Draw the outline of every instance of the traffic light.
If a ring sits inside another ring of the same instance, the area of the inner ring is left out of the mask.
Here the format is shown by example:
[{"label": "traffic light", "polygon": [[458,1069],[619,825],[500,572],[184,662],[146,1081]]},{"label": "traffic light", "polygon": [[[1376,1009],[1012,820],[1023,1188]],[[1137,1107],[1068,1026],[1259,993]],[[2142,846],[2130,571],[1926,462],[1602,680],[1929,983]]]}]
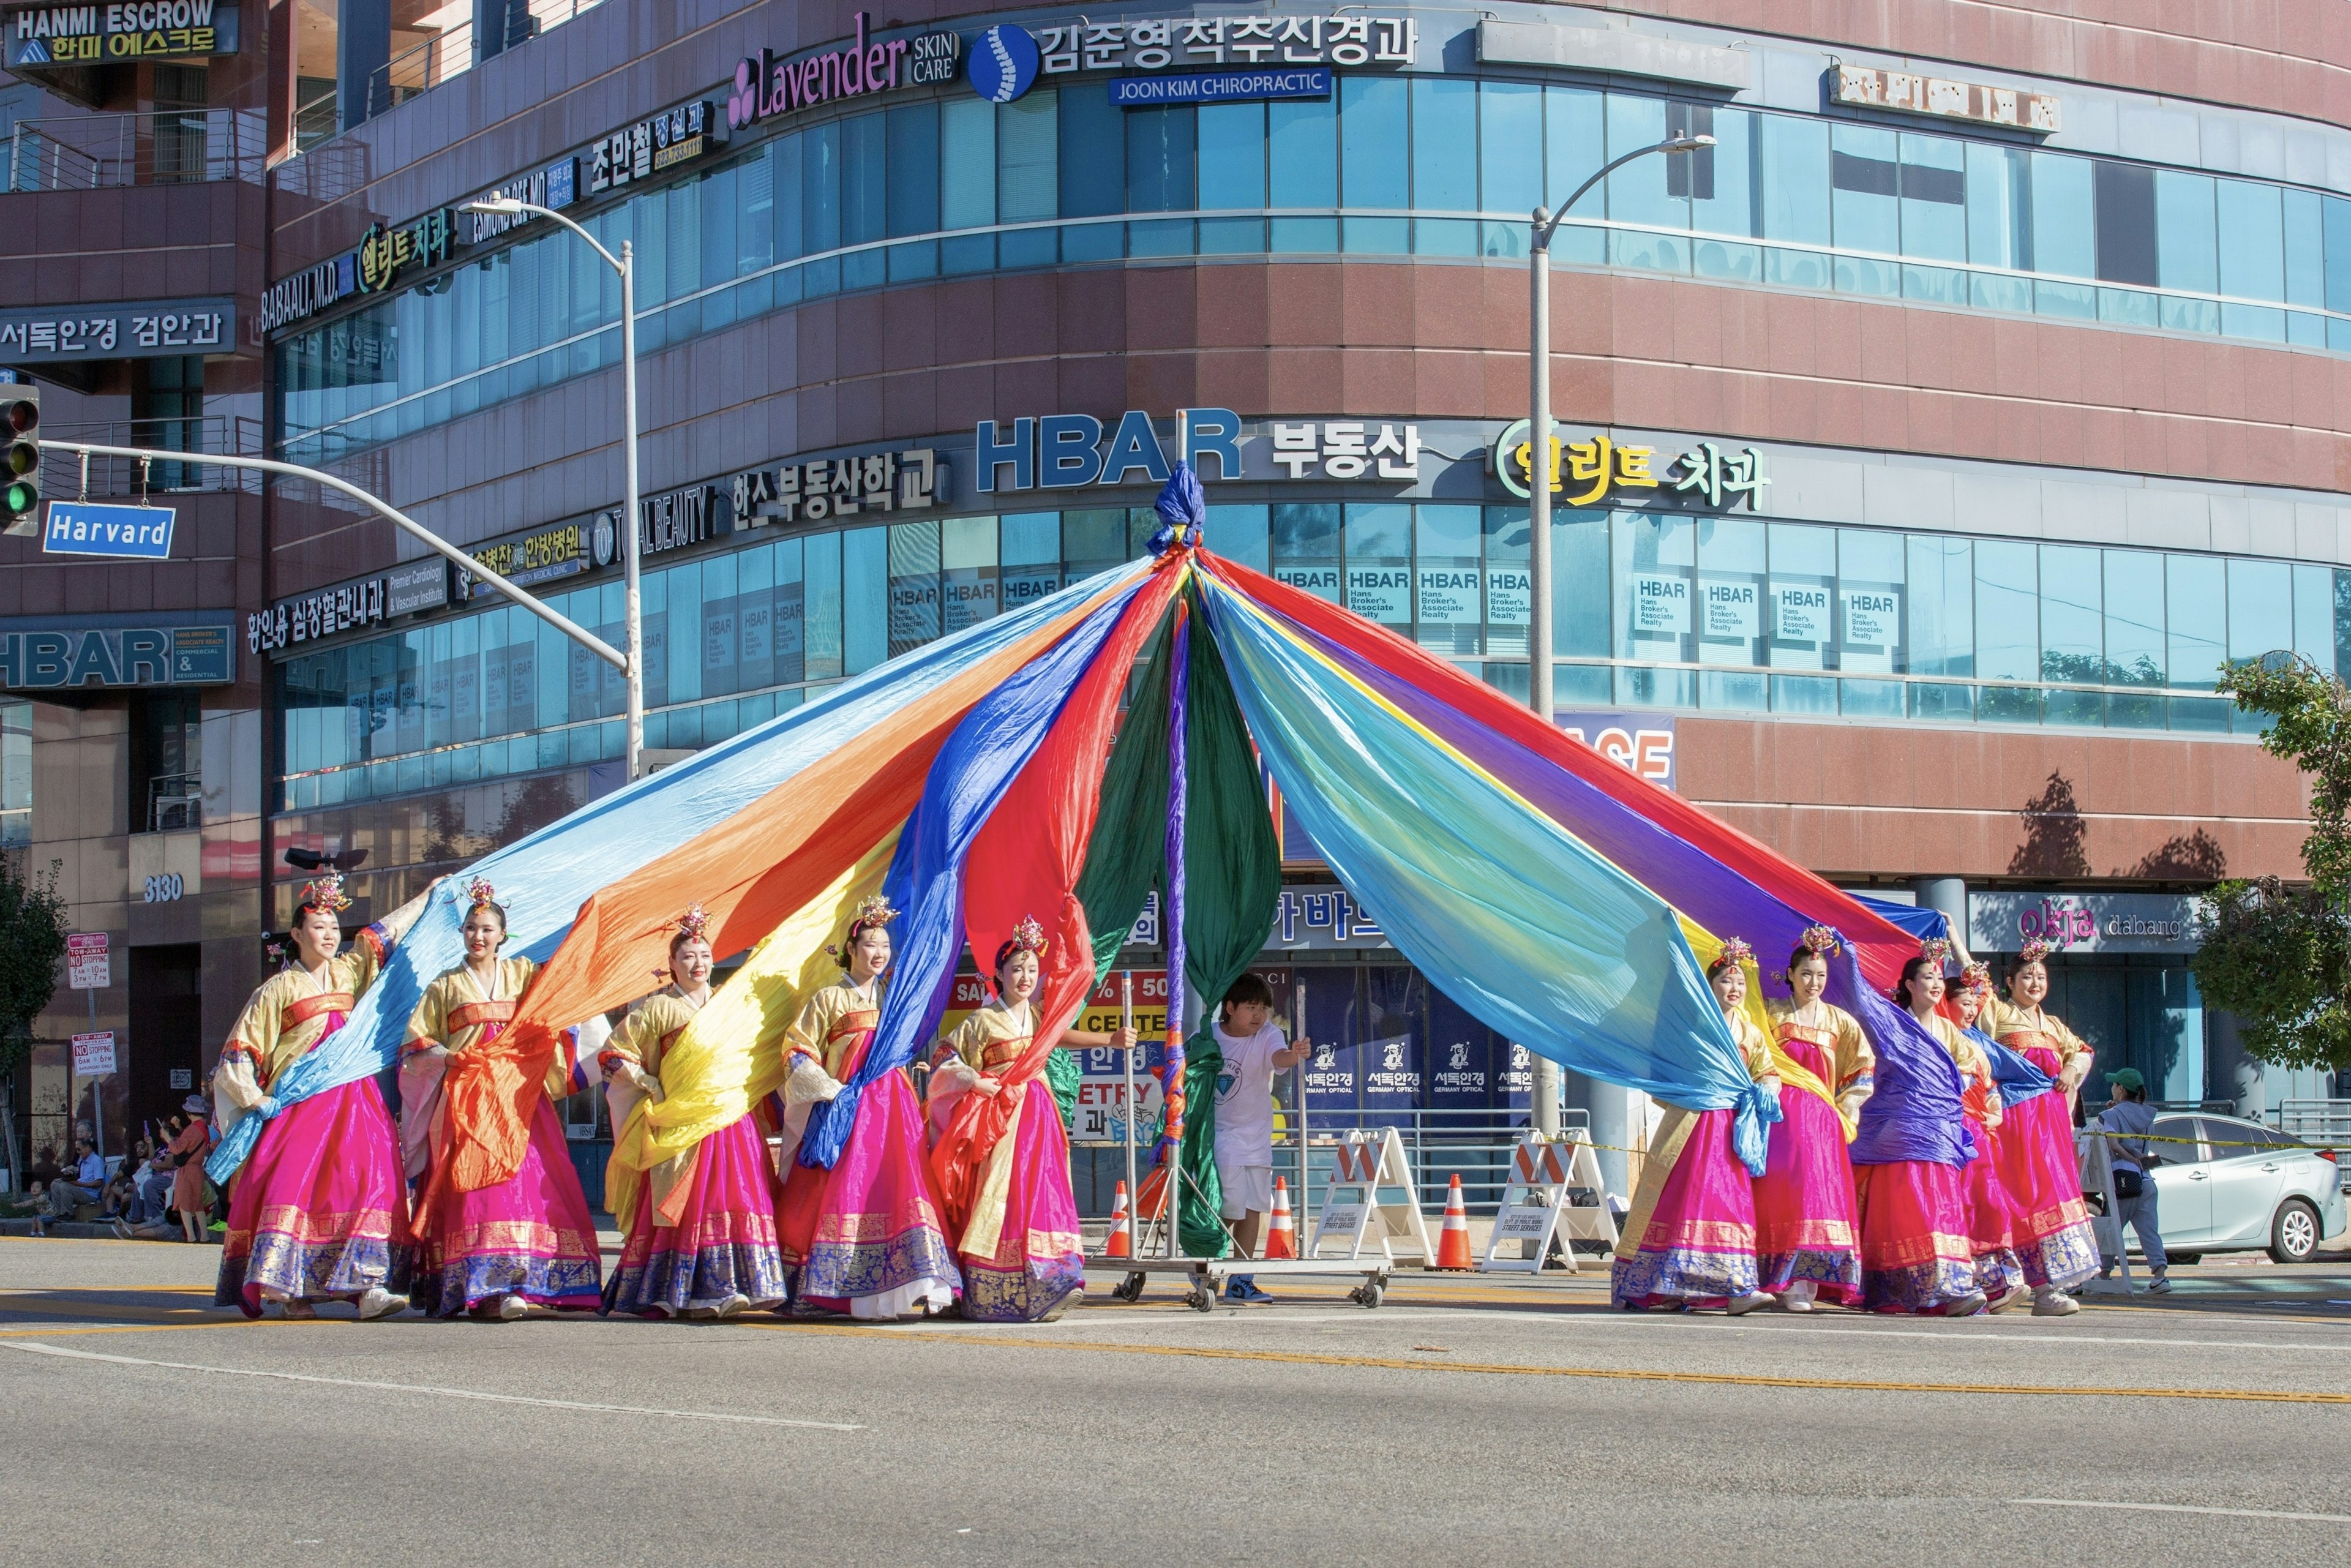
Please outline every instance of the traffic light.
[{"label": "traffic light", "polygon": [[28,383],[0,385],[0,438],[5,441],[5,464],[0,464],[0,525],[11,533],[32,531],[39,504],[41,455],[38,441],[40,394],[38,387]]}]

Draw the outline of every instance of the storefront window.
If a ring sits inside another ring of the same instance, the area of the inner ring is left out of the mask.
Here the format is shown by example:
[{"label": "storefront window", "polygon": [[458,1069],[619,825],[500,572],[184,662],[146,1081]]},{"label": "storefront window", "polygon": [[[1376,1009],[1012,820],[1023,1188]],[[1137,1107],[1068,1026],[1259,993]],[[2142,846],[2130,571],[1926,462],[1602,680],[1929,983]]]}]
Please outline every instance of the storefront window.
[{"label": "storefront window", "polygon": [[0,701],[0,849],[22,848],[31,842],[32,771],[31,704],[21,701]]}]

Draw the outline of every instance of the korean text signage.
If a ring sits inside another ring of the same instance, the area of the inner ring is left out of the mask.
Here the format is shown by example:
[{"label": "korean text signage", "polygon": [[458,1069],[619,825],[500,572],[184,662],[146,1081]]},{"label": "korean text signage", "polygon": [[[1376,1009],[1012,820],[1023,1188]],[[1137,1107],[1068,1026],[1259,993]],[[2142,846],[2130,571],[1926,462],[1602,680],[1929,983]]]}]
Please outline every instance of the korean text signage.
[{"label": "korean text signage", "polygon": [[868,13],[855,14],[853,38],[843,47],[783,61],[766,50],[739,61],[726,104],[726,123],[732,130],[838,99],[868,96],[908,87],[944,84],[953,78],[961,42],[953,32],[935,32],[870,43]]},{"label": "korean text signage", "polygon": [[1415,17],[1343,13],[1325,16],[1187,16],[1157,20],[1098,23],[1083,19],[1068,26],[1039,29],[1034,36],[1044,74],[1107,70],[1160,71],[1177,67],[1290,68],[1318,66],[1411,66],[1417,63],[1418,24]]},{"label": "korean text signage", "polygon": [[174,508],[51,500],[47,505],[42,537],[44,553],[158,560],[169,559],[175,515]]},{"label": "korean text signage", "polygon": [[444,207],[413,222],[392,228],[381,223],[371,227],[356,251],[357,287],[362,293],[379,292],[390,287],[401,274],[417,267],[427,267],[450,259],[457,233],[453,210]]},{"label": "korean text signage", "polygon": [[2043,941],[2059,952],[2192,954],[2199,946],[2197,918],[2199,900],[2191,896],[2148,894],[2045,894],[2017,893],[1971,893],[1969,896],[1970,946],[1980,952],[2016,953],[2028,941]]},{"label": "korean text signage", "polygon": [[2054,96],[1841,63],[1834,68],[1833,92],[1835,103],[1854,107],[1886,110],[2053,133],[2063,129],[2059,101]]},{"label": "korean text signage", "polygon": [[[1273,419],[1250,434],[1229,409],[1182,410],[1191,465],[1202,480],[1297,480],[1310,477],[1410,483],[1420,479],[1421,443],[1417,425],[1353,420],[1297,423]],[[1128,409],[1113,428],[1092,415],[1066,413],[977,423],[975,435],[975,487],[981,493],[1165,483],[1171,470],[1174,450],[1162,445],[1146,412]]]},{"label": "korean text signage", "polygon": [[5,64],[11,69],[26,67],[77,66],[235,53],[239,43],[238,7],[213,0],[131,0],[128,3],[37,6],[10,12],[0,22],[0,38],[5,38]]},{"label": "korean text signage", "polygon": [[246,617],[246,639],[251,652],[266,652],[378,624],[392,617],[444,606],[449,599],[447,563],[437,556],[426,560],[413,562],[371,578],[291,598]]},{"label": "korean text signage", "polygon": [[235,343],[235,302],[226,297],[71,307],[0,308],[0,355],[17,364],[95,359],[141,358],[232,351]]},{"label": "korean text signage", "polygon": [[443,208],[399,227],[378,224],[370,228],[358,247],[275,282],[262,293],[260,319],[261,331],[270,334],[354,294],[381,292],[397,283],[405,272],[449,260],[460,237],[471,237],[470,226],[461,232],[454,209]]},{"label": "korean text signage", "polygon": [[[687,486],[640,500],[640,556],[652,555],[696,544],[729,531],[715,511],[716,486],[705,484]],[[619,559],[618,510],[599,514],[592,524],[591,545],[595,565],[605,567]]]},{"label": "korean text signage", "polygon": [[[518,540],[501,542],[470,552],[474,561],[522,588],[587,570],[589,533],[577,522],[535,532]],[[498,591],[486,581],[475,581],[470,572],[461,572],[459,598],[495,596]]]},{"label": "korean text signage", "polygon": [[737,527],[756,527],[771,520],[788,523],[810,522],[866,513],[927,509],[948,499],[949,469],[935,448],[926,447],[826,459],[796,460],[775,467],[737,473],[731,481],[734,517]]},{"label": "korean text signage", "polygon": [[[1704,442],[1675,457],[1665,470],[1656,466],[1656,451],[1653,446],[1619,444],[1599,433],[1579,443],[1555,433],[1551,444],[1551,489],[1564,506],[1630,505],[1654,493],[1715,508],[1736,507],[1743,501],[1752,509],[1760,509],[1763,488],[1769,484],[1762,453],[1750,445],[1733,454],[1713,441]],[[1531,460],[1531,423],[1521,419],[1504,429],[1494,446],[1495,471],[1512,496],[1528,498]]]},{"label": "korean text signage", "polygon": [[711,103],[698,99],[666,110],[615,131],[600,140],[591,150],[588,192],[592,195],[604,193],[662,172],[699,157],[725,141]]},{"label": "korean text signage", "polygon": [[21,629],[21,623],[0,622],[0,688],[34,689],[228,684],[235,678],[231,626],[191,626],[149,625]]}]

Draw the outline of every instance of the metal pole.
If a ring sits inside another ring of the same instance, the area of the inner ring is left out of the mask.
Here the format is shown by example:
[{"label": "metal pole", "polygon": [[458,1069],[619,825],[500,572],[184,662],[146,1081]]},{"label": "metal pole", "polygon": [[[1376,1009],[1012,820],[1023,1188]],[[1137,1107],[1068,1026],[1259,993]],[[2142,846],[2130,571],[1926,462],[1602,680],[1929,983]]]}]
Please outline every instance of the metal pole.
[{"label": "metal pole", "polygon": [[[1293,1217],[1293,1247],[1297,1244],[1307,1218],[1312,1212],[1311,1196],[1311,1142],[1308,1127],[1308,1100],[1307,1071],[1311,1054],[1293,1069],[1296,1075],[1301,1183],[1298,1208]],[[1293,1047],[1300,1035],[1306,1033],[1306,984],[1301,972],[1294,983],[1295,1012],[1292,1033]],[[1309,1256],[1301,1249],[1300,1257]]]},{"label": "metal pole", "polygon": [[641,777],[644,726],[643,628],[640,578],[641,546],[640,483],[632,244],[623,239],[619,266],[622,285],[625,437],[624,565],[624,600],[627,702],[626,756],[627,776],[632,781]]},{"label": "metal pole", "polygon": [[[1131,1255],[1140,1255],[1134,1245],[1142,1239],[1135,1214],[1139,1207],[1136,1125],[1139,1112],[1135,1090],[1134,1056],[1140,1041],[1136,1040],[1122,1053],[1124,1079],[1123,1119],[1125,1133],[1126,1190],[1128,1194]],[[1122,970],[1122,1029],[1133,1030],[1133,971]]]},{"label": "metal pole", "polygon": [[[1652,152],[1680,153],[1715,145],[1714,137],[1701,134],[1678,137],[1633,151],[1605,163],[1580,184],[1554,214],[1539,205],[1531,214],[1530,256],[1530,381],[1531,404],[1529,445],[1530,552],[1529,705],[1547,727],[1554,721],[1552,549],[1552,492],[1559,468],[1552,453],[1550,368],[1550,243],[1560,223],[1579,200],[1616,168]],[[1534,1066],[1533,1127],[1549,1139],[1560,1134],[1560,1070],[1554,1061],[1537,1056]]]},{"label": "metal pole", "polygon": [[[307,479],[356,499],[445,558],[473,574],[609,663],[625,668],[626,655],[497,573],[486,567],[370,493],[333,475],[307,466],[253,457],[217,455],[190,455],[175,461],[250,470]],[[60,450],[134,459],[152,459],[152,450],[52,440],[44,444]]]},{"label": "metal pole", "polygon": [[[1530,367],[1531,398],[1529,478],[1530,515],[1530,706],[1546,727],[1553,721],[1553,630],[1552,599],[1552,494],[1557,465],[1552,455],[1550,367],[1550,214],[1539,206],[1532,214],[1532,242],[1530,252],[1531,312]],[[1533,1124],[1545,1137],[1557,1137],[1560,1127],[1559,1070],[1556,1063],[1540,1055],[1535,1061]]]},{"label": "metal pole", "polygon": [[[97,1153],[102,1159],[104,1155],[101,1091],[103,1079],[102,1075],[93,1075],[91,1080],[93,1109],[93,1135]],[[85,992],[88,999],[90,1033],[97,1033],[96,991],[94,988]]]}]

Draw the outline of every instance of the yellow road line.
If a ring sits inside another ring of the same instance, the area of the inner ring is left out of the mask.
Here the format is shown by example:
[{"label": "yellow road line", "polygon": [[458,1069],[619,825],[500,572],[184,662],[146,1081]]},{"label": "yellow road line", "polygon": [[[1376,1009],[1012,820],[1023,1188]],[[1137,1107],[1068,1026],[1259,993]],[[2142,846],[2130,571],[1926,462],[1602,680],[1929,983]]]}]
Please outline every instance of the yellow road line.
[{"label": "yellow road line", "polygon": [[1351,1368],[1851,1392],[1886,1392],[2047,1397],[2168,1398],[2270,1403],[2351,1406],[2351,1393],[2251,1390],[1930,1383],[1480,1363],[1153,1344],[1130,1344],[935,1331],[900,1331],[856,1325],[778,1322],[740,1325],[780,1332],[921,1340],[993,1346]]},{"label": "yellow road line", "polygon": [[[121,1333],[147,1333],[213,1329],[271,1326],[288,1326],[281,1320],[246,1320],[240,1316],[210,1322],[192,1322],[126,1323],[68,1327],[51,1327],[0,1330],[0,1340],[49,1338],[71,1335]],[[320,1319],[309,1322],[330,1322],[336,1320]],[[297,1320],[293,1326],[299,1326],[305,1320]]]}]

